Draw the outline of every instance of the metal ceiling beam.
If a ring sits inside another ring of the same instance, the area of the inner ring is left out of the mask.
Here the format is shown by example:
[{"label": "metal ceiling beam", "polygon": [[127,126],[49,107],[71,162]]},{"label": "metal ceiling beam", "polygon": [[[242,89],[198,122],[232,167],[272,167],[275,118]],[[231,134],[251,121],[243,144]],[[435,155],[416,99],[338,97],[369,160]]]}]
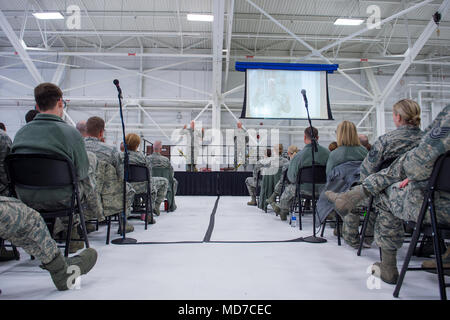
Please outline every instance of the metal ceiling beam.
[{"label": "metal ceiling beam", "polygon": [[227,90],[228,86],[229,65],[230,59],[231,50],[231,46],[232,28],[233,22],[234,4],[234,0],[229,0],[228,11],[227,9],[228,14],[227,19],[226,50],[227,50],[226,55],[225,77],[225,90]]},{"label": "metal ceiling beam", "polygon": [[[313,56],[317,56],[321,58],[329,64],[332,64],[332,62],[316,49],[300,38],[295,34],[275,19],[269,14],[250,0],[245,0],[250,4],[259,11],[272,21],[282,29],[289,34],[300,43],[311,51]],[[368,91],[356,81],[344,72],[338,69],[338,72],[345,77],[352,83],[361,90],[371,96],[371,93]]]},{"label": "metal ceiling beam", "polygon": [[0,25],[6,35],[16,51],[19,55],[28,70],[37,84],[44,82],[44,81],[40,73],[35,66],[27,52],[24,48],[17,36],[14,32],[12,28],[7,19],[0,9]]}]

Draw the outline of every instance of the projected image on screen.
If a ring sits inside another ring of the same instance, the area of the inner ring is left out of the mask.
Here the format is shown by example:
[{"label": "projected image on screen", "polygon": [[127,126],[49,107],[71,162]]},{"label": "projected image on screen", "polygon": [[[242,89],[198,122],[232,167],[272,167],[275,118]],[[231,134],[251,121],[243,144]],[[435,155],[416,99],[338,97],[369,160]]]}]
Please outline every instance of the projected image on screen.
[{"label": "projected image on screen", "polygon": [[326,71],[299,71],[281,70],[247,69],[246,98],[246,105],[245,118],[273,118],[296,119],[305,119],[307,116],[301,90],[305,89],[308,97],[310,116],[316,119],[328,119],[328,99]]}]

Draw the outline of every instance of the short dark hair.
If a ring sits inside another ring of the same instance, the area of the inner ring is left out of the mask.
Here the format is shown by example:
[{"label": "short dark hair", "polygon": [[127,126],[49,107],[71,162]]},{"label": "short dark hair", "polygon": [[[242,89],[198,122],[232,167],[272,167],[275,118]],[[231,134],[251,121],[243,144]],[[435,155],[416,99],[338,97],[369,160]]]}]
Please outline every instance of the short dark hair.
[{"label": "short dark hair", "polygon": [[40,112],[34,109],[30,110],[26,113],[25,118],[26,123],[28,123],[32,121],[36,116],[36,115],[40,113]]},{"label": "short dark hair", "polygon": [[0,129],[4,131],[6,131],[6,127],[4,123],[0,122]]},{"label": "short dark hair", "polygon": [[47,111],[55,108],[57,101],[62,98],[62,92],[60,88],[54,84],[46,82],[47,83],[42,83],[35,87],[34,92],[35,101],[38,106],[40,111]]},{"label": "short dark hair", "polygon": [[[311,127],[307,127],[304,132],[304,136],[305,135],[307,139],[311,139],[312,138],[311,133]],[[314,127],[312,127],[312,130],[315,138],[317,139],[318,135],[318,130]]]},{"label": "short dark hair", "polygon": [[270,149],[266,149],[266,153],[267,157],[271,157],[272,153],[272,150]]},{"label": "short dark hair", "polygon": [[104,130],[105,126],[105,122],[102,118],[95,116],[94,117],[90,117],[87,121],[86,126],[87,135],[97,137],[100,133],[100,132]]}]

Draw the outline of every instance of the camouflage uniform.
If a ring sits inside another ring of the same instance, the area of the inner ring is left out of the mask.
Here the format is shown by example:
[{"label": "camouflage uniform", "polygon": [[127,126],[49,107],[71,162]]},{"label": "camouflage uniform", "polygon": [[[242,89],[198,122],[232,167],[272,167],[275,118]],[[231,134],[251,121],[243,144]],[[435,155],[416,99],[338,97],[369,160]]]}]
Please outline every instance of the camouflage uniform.
[{"label": "camouflage uniform", "polygon": [[265,167],[266,167],[270,165],[270,158],[264,158],[257,162],[254,167],[253,172],[253,176],[251,177],[247,177],[245,181],[248,190],[251,197],[257,196],[256,195],[256,182],[258,174],[264,166]]},{"label": "camouflage uniform", "polygon": [[167,157],[163,156],[158,152],[152,152],[154,153],[149,156],[148,157],[151,167],[160,168],[168,168],[173,178],[173,190],[175,196],[177,194],[176,193],[178,185],[178,181],[175,179],[174,174],[173,166],[172,165]]},{"label": "camouflage uniform", "polygon": [[185,149],[184,156],[186,160],[186,170],[191,172],[195,171],[196,165],[198,161],[199,151],[201,147],[202,135],[202,131],[196,129],[192,130],[190,127],[185,129],[181,129],[179,135],[181,136],[185,136],[185,143],[184,145]]},{"label": "camouflage uniform", "polygon": [[[372,147],[370,152],[361,165],[360,170],[360,181],[362,181],[371,174],[376,172],[377,167],[384,161],[391,158],[397,158],[418,145],[423,134],[419,127],[411,125],[404,125],[379,137]],[[346,242],[355,244],[359,242],[359,234],[358,230],[360,222],[360,218],[359,214],[349,214],[344,217],[343,222],[343,237]],[[370,240],[374,233],[374,227],[378,214],[378,210],[380,199],[375,196],[373,204],[374,212],[371,213],[366,231],[367,239]]]},{"label": "camouflage uniform", "polygon": [[[150,160],[146,157],[143,153],[135,151],[129,151],[129,164],[146,165],[149,169],[151,180],[150,187],[151,189],[152,207],[155,208],[155,204],[161,204],[164,200],[166,196],[168,187],[168,180],[163,177],[152,177],[151,175],[152,173]],[[147,186],[146,182],[140,182],[138,183],[131,183],[133,187],[137,194],[147,193]],[[124,155],[122,152],[121,157],[121,161],[123,162]]]},{"label": "camouflage uniform", "polygon": [[[290,160],[287,176],[288,180],[286,184],[285,183],[285,188],[280,198],[280,202],[279,206],[282,211],[287,212],[289,211],[293,200],[295,196],[297,177],[300,168],[304,167],[311,166],[312,160],[311,144],[307,144],[302,150],[296,154],[294,158]],[[326,165],[329,155],[329,150],[317,144],[318,148],[318,152],[315,152],[315,163],[322,165]],[[301,185],[301,193],[307,195],[312,195],[312,185],[305,184]],[[324,186],[322,185],[316,185],[315,192],[318,198],[320,193],[320,189]]]},{"label": "camouflage uniform", "polygon": [[55,241],[51,237],[46,224],[40,214],[36,211],[28,207],[19,200],[14,198],[0,196],[0,237],[6,239],[15,245],[23,248],[28,253],[34,256],[44,264],[50,263],[60,252]]},{"label": "camouflage uniform", "polygon": [[[86,137],[85,142],[86,150],[95,154],[97,158],[98,163],[95,176],[96,178],[97,191],[100,197],[102,203],[103,213],[104,217],[121,213],[123,209],[123,179],[124,175],[119,153],[114,147],[108,145],[93,137]],[[129,183],[126,184],[126,194],[127,202],[126,206],[127,216],[131,211],[131,207],[134,199],[135,191]]]},{"label": "camouflage uniform", "polygon": [[9,194],[7,177],[5,165],[5,161],[4,161],[6,157],[10,152],[11,150],[12,142],[8,135],[2,130],[0,130],[0,195],[5,195],[5,196]]},{"label": "camouflage uniform", "polygon": [[[390,167],[373,174],[366,178],[361,185],[372,195],[379,195],[380,201],[377,207],[379,214],[375,226],[375,241],[382,249],[395,250],[402,246],[404,234],[402,225],[402,221],[417,221],[425,193],[427,184],[437,158],[450,149],[450,105],[448,105],[439,114],[430,126],[426,129],[425,134],[417,146],[396,160]],[[435,204],[438,223],[450,224],[450,194],[445,192],[435,192]],[[400,189],[398,184],[406,178],[410,180],[409,184],[404,188]],[[429,223],[429,213],[425,217],[425,222]]]},{"label": "camouflage uniform", "polygon": [[234,153],[235,165],[236,171],[240,166],[246,167],[248,161],[246,161],[246,146],[248,142],[248,136],[247,132],[243,129],[242,128],[238,128],[234,130]]}]

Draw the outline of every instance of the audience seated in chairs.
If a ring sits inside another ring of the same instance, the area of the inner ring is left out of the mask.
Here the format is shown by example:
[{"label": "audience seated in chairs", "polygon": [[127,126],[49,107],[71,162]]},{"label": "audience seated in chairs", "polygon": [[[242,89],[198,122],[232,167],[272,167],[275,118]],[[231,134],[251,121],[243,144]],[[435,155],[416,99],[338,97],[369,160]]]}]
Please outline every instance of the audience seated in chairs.
[{"label": "audience seated in chairs", "polygon": [[[141,152],[137,151],[139,147],[141,141],[139,135],[132,133],[128,133],[125,140],[129,153],[129,163],[131,164],[144,165],[148,167],[151,175],[152,169],[150,159]],[[151,191],[152,207],[155,213],[158,217],[160,214],[160,207],[166,196],[168,188],[169,183],[167,179],[163,177],[151,177]],[[139,183],[132,183],[133,188],[136,192],[136,194],[142,194],[146,193],[146,182],[141,182]],[[120,157],[122,163],[123,163],[124,155],[123,152]]]},{"label": "audience seated in chairs", "polygon": [[[403,221],[417,221],[427,187],[427,180],[429,179],[435,163],[439,156],[450,150],[450,105],[447,105],[438,115],[431,125],[426,129],[424,135],[417,146],[402,155],[387,168],[376,173],[371,174],[363,180],[361,184],[344,193],[325,192],[325,194],[335,205],[336,210],[342,217],[350,214],[355,207],[369,196],[379,197],[378,215],[375,228],[375,241],[381,249],[382,255],[381,261],[373,265],[373,273],[387,283],[395,284],[398,278],[397,259],[397,251],[403,244],[404,233]],[[450,193],[443,191],[435,192],[435,203],[437,224],[450,225]],[[450,266],[448,251],[443,266]],[[429,214],[425,218],[425,223],[429,223]],[[399,115],[394,113],[394,117]]]},{"label": "audience seated in chairs", "polygon": [[178,185],[178,181],[175,179],[173,167],[170,161],[167,157],[161,155],[162,147],[162,142],[158,140],[153,143],[153,153],[147,158],[149,159],[153,177],[163,177],[167,179],[169,183],[167,192],[166,197],[168,206],[167,211],[171,212],[176,210],[175,197],[177,191]]},{"label": "audience seated in chairs", "polygon": [[[291,208],[292,202],[295,197],[297,176],[301,168],[311,166],[312,162],[311,140],[312,136],[309,126],[304,132],[304,140],[305,146],[302,151],[301,151],[295,155],[290,162],[287,174],[288,181],[282,194],[281,195],[279,205],[275,204],[273,206],[276,213],[280,215],[280,220],[287,220],[287,216]],[[319,139],[318,130],[313,127],[313,132],[317,142],[318,151],[314,152],[315,156],[315,163],[319,165],[326,165],[329,155],[329,151],[318,143]],[[312,195],[312,185],[309,184],[301,185],[302,193],[308,195]],[[319,194],[323,185],[316,185],[315,193]]]}]

